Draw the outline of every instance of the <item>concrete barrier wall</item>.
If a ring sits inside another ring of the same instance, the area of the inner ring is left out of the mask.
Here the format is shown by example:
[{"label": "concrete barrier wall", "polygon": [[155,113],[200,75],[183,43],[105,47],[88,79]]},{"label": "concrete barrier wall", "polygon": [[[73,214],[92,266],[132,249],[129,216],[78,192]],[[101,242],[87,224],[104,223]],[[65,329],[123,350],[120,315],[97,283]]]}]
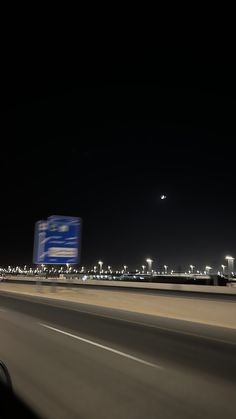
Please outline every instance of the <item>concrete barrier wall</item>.
[{"label": "concrete barrier wall", "polygon": [[5,279],[9,282],[13,281],[18,283],[22,282],[23,283],[30,282],[37,283],[39,280],[43,283],[52,283],[57,284],[63,286],[63,284],[67,285],[69,284],[74,285],[78,284],[87,287],[94,285],[99,286],[122,288],[138,289],[163,290],[177,291],[198,292],[206,293],[223,294],[236,294],[236,284],[225,286],[211,286],[203,285],[171,284],[158,283],[142,282],[118,281],[108,280],[101,280],[89,279],[85,280],[72,278],[73,279],[53,279],[55,278],[47,279],[43,278],[43,279],[32,277],[21,277],[7,276]]}]

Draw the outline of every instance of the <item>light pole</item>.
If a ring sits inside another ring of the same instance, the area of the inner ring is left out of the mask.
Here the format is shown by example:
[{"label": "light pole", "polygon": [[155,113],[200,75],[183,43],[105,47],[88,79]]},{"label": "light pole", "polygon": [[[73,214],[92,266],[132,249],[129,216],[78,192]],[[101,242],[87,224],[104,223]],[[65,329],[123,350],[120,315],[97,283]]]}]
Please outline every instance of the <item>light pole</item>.
[{"label": "light pole", "polygon": [[209,266],[206,266],[205,269],[207,275],[211,274],[210,273],[210,270],[213,268]]},{"label": "light pole", "polygon": [[98,262],[99,267],[99,271],[101,274],[102,270],[103,262],[101,261]]},{"label": "light pole", "polygon": [[190,265],[191,272],[193,275],[194,271],[194,267],[196,267],[194,265]]},{"label": "light pole", "polygon": [[145,273],[145,265],[142,265],[142,273]]},{"label": "light pole", "polygon": [[226,265],[221,264],[223,265],[221,265],[222,269],[222,274],[224,277]]},{"label": "light pole", "polygon": [[124,270],[124,274],[125,273],[127,272],[127,265],[125,265],[123,266]]},{"label": "light pole", "polygon": [[228,280],[230,280],[231,275],[234,271],[234,258],[231,256],[226,256],[225,258],[228,262]]},{"label": "light pole", "polygon": [[166,265],[164,265],[165,274],[167,274],[168,270],[168,266]]},{"label": "light pole", "polygon": [[152,266],[153,260],[151,258],[147,258],[146,261],[148,265],[148,271],[151,275],[152,273]]}]

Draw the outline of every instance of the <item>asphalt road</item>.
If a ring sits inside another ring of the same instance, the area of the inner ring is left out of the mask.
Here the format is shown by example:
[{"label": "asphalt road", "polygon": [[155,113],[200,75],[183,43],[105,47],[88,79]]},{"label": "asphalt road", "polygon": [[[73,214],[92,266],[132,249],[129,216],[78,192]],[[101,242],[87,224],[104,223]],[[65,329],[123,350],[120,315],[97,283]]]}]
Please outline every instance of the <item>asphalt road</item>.
[{"label": "asphalt road", "polygon": [[9,367],[15,389],[42,417],[49,418],[158,418],[236,418],[236,330],[198,324],[176,320],[133,313],[82,304],[47,300],[31,297],[11,295],[0,292],[0,357]]}]

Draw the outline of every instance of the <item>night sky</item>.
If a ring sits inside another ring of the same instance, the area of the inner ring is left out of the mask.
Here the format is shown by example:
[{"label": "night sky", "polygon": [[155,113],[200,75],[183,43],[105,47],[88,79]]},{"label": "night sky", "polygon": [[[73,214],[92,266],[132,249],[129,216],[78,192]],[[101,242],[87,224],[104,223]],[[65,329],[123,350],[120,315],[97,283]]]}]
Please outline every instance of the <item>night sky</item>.
[{"label": "night sky", "polygon": [[[101,258],[107,266],[118,267],[126,264],[131,268],[140,267],[148,256],[153,258],[155,267],[165,264],[171,267],[185,269],[190,263],[203,268],[206,264],[218,268],[226,254],[236,255],[236,170],[234,149],[236,136],[236,95],[230,90],[163,88],[157,85],[123,83],[95,84],[60,81],[39,86],[36,82],[26,89],[22,89],[16,99],[8,96],[1,105],[2,133],[1,164],[1,242],[0,265],[32,264],[34,222],[54,214],[80,216],[83,220],[82,266],[93,266]],[[161,201],[160,194],[165,194],[168,198]]]}]

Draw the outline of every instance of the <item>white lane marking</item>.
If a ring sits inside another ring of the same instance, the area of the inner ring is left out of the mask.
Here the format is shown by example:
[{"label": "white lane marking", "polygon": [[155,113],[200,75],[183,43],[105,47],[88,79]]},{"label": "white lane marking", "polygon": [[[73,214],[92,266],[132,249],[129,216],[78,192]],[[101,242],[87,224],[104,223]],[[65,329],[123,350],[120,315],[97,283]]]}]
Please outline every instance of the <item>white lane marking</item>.
[{"label": "white lane marking", "polygon": [[[174,329],[166,327],[159,326],[148,323],[141,322],[132,320],[128,320],[124,318],[102,314],[98,314],[91,311],[84,310],[73,307],[68,307],[68,305],[64,305],[58,304],[59,300],[49,297],[35,296],[35,294],[30,295],[29,296],[34,297],[39,299],[36,303],[58,308],[67,309],[80,313],[86,314],[93,315],[97,317],[104,318],[121,321],[133,325],[144,326],[150,328],[158,330],[165,331],[177,334],[181,334],[187,336],[194,337],[210,341],[236,346],[236,342],[224,339],[216,338],[191,332],[185,332],[180,329]],[[235,331],[236,329],[225,325],[223,326],[211,323],[203,323],[199,321],[190,320],[170,317],[160,316],[171,320],[176,320],[203,325],[229,329]],[[60,301],[67,302],[77,303],[75,302],[76,301],[62,300]],[[47,300],[53,300],[53,304],[49,302],[44,301]],[[31,301],[30,298],[22,299],[26,301]],[[111,307],[95,306],[96,307],[109,308]],[[41,298],[45,299],[43,302],[40,301]],[[10,291],[13,293],[18,293],[15,291]],[[82,306],[84,303],[79,302]],[[134,313],[131,310],[130,313]],[[138,313],[141,314],[146,314],[144,313]],[[6,311],[5,309],[1,311]],[[19,295],[22,296],[23,294]]]},{"label": "white lane marking", "polygon": [[[191,332],[185,332],[180,329],[174,329],[166,327],[154,325],[150,323],[141,322],[133,320],[128,320],[124,318],[120,317],[113,317],[108,315],[95,313],[92,311],[88,311],[71,307],[69,310],[84,314],[87,314],[102,318],[106,318],[108,319],[121,321],[133,325],[142,326],[158,330],[165,331],[177,334],[181,334],[187,336],[194,337],[202,339],[219,343],[228,344],[236,346],[236,342],[224,339],[216,338]],[[221,326],[214,324],[208,323],[204,323],[183,319],[168,317],[163,317],[168,319],[173,320],[185,321],[191,323],[198,323],[196,324],[222,328],[223,327],[235,331],[236,329],[231,327],[225,326]],[[45,303],[45,305],[56,307],[59,308],[68,309],[68,305],[67,307],[63,305],[58,304],[52,305],[49,303]],[[100,307],[99,305],[95,307]],[[139,313],[142,314],[144,313]]]},{"label": "white lane marking", "polygon": [[[104,318],[121,321],[133,325],[142,326],[162,331],[165,331],[177,334],[181,334],[187,336],[194,337],[210,341],[236,346],[236,342],[230,340],[218,338],[211,337],[191,332],[185,332],[180,329],[174,329],[166,327],[154,325],[153,324],[141,322],[133,320],[128,320],[124,318],[120,317],[114,317],[109,315],[101,314],[94,313],[93,311],[89,311],[75,308],[74,306],[68,307],[68,305],[64,305],[58,304],[58,300],[47,297],[37,296],[36,297],[34,294],[30,295],[39,299],[43,298],[44,302],[36,301],[37,304],[43,304],[52,307],[60,308],[65,309],[69,309],[70,311],[74,311],[79,313],[92,315],[97,317]],[[184,319],[160,316],[172,320],[176,320],[183,321],[191,323],[196,323],[200,325],[203,325],[229,329],[235,331],[236,329],[225,325],[221,326],[216,324],[208,323],[202,323],[198,321],[188,320]],[[53,300],[53,305],[51,302],[47,302],[44,300]],[[23,299],[21,300],[31,301],[29,298]],[[64,302],[68,302],[68,300],[61,300]],[[104,307],[102,306],[94,306],[97,307]],[[79,302],[79,304],[85,304],[80,302]],[[16,291],[10,291],[13,293]],[[73,300],[72,303],[76,303]],[[138,314],[144,314],[143,312]],[[1,311],[6,311],[5,309]]]},{"label": "white lane marking", "polygon": [[39,324],[44,327],[57,332],[63,334],[81,341],[92,345],[111,352],[122,356],[133,360],[146,365],[156,368],[162,369],[162,367],[156,364],[154,364],[139,358],[112,348],[95,342],[81,337],[64,331],[50,326],[42,323]]},{"label": "white lane marking", "polygon": [[[180,334],[192,337],[194,337],[207,340],[225,344],[236,345],[236,342],[231,341],[218,338],[211,337],[204,335],[199,334],[190,332],[185,332],[180,329],[174,329],[155,325],[148,323],[140,322],[117,317],[113,317],[101,314],[96,314],[92,312],[79,310],[77,309],[70,309],[77,312],[82,313],[93,315],[97,317],[102,317],[114,320],[116,320],[135,325],[142,326],[149,328],[152,328],[158,330],[165,331],[177,334]],[[215,324],[207,323],[195,322],[196,324],[217,327],[225,327],[226,329],[230,329],[234,331],[235,331],[235,328],[233,328],[225,326],[219,326]],[[194,322],[190,320],[167,317],[162,316],[167,319],[174,320],[185,321],[190,323]],[[61,308],[63,307],[62,305]]]}]

